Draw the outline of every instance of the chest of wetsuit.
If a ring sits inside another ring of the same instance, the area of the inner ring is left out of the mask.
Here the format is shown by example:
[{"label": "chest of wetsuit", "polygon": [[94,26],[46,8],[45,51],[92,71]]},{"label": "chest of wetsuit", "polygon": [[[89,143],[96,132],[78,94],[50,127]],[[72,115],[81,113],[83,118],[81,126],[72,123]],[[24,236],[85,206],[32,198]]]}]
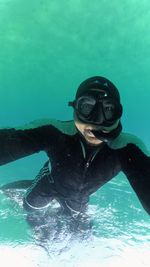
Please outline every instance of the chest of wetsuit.
[{"label": "chest of wetsuit", "polygon": [[[75,136],[69,136],[64,135],[63,140],[61,139],[59,144],[59,139],[57,140],[57,144],[47,151],[47,153],[51,163],[51,177],[54,182],[58,192],[59,192],[64,196],[72,198],[79,198],[84,196],[88,196],[95,191],[105,183],[117,175],[121,168],[120,162],[118,156],[117,151],[111,149],[105,144],[92,149],[87,155],[87,149],[80,139],[80,137],[77,133]],[[86,148],[83,152],[83,145]]]}]

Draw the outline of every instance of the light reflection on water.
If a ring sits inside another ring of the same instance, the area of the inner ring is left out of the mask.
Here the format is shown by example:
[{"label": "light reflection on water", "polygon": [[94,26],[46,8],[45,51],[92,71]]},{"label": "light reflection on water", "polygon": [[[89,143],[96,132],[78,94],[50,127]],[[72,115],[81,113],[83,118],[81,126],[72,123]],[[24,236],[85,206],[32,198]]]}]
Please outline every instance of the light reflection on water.
[{"label": "light reflection on water", "polygon": [[144,244],[131,244],[129,245],[116,238],[109,239],[92,237],[94,238],[90,242],[86,242],[77,240],[71,243],[71,247],[56,256],[57,255],[50,253],[48,256],[44,249],[39,247],[32,244],[21,245],[13,246],[8,244],[0,246],[0,258],[3,263],[3,266],[9,266],[10,263],[13,267],[17,266],[40,267],[54,266],[52,267],[80,267],[84,266],[90,267],[94,266],[95,267],[129,267],[133,266],[140,267],[145,266],[149,267],[150,258],[148,245]]},{"label": "light reflection on water", "polygon": [[128,267],[133,266],[140,267],[149,266],[150,258],[149,250],[150,238],[150,227],[149,216],[143,210],[139,203],[135,201],[136,198],[126,183],[122,183],[118,184],[117,180],[114,181],[97,193],[91,198],[89,208],[87,212],[92,221],[93,227],[91,232],[84,232],[73,235],[67,229],[64,225],[58,234],[57,230],[56,221],[52,219],[52,214],[55,219],[55,213],[58,206],[55,202],[51,207],[50,216],[51,225],[50,226],[50,236],[49,240],[46,244],[46,249],[40,246],[36,243],[36,239],[25,221],[25,215],[22,209],[22,193],[19,192],[14,194],[15,202],[11,201],[1,193],[0,197],[1,201],[0,213],[1,217],[0,224],[1,230],[0,239],[1,243],[0,248],[0,258],[3,262],[3,266],[8,266],[11,262],[11,266],[46,267],[50,266],[57,267],[94,267]]}]

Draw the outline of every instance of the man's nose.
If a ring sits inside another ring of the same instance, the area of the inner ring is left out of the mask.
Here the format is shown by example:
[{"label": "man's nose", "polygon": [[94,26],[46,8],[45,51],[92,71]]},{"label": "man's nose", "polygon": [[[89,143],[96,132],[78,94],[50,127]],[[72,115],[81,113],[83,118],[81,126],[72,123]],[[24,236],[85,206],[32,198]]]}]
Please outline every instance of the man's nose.
[{"label": "man's nose", "polygon": [[102,105],[99,101],[98,104],[97,102],[93,110],[92,115],[92,120],[98,122],[100,124],[102,124],[104,120],[103,109]]}]

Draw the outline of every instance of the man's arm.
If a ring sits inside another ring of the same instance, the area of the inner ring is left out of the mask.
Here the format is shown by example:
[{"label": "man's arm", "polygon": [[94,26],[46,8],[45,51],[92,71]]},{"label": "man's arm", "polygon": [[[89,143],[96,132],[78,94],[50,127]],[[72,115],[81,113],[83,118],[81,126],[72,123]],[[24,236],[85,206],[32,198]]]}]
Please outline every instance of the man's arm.
[{"label": "man's arm", "polygon": [[19,130],[13,128],[7,129],[1,129],[0,132],[0,165],[6,164],[7,163],[32,154],[37,153],[43,150],[47,151],[46,150],[48,146],[54,145],[60,131],[56,128],[51,125],[45,125],[47,126],[43,126],[31,129]]},{"label": "man's arm", "polygon": [[144,208],[150,216],[150,157],[145,154],[139,147],[134,144],[128,144],[125,148],[121,149],[120,148],[121,156],[120,155],[121,160],[122,170],[125,174],[139,199]]}]

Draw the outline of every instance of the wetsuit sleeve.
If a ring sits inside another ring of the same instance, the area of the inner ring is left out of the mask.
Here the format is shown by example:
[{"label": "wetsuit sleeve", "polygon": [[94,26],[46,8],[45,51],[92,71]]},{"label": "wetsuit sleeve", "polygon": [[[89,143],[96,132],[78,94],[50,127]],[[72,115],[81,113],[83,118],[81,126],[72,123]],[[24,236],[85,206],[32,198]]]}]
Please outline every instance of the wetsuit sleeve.
[{"label": "wetsuit sleeve", "polygon": [[150,157],[143,153],[143,151],[139,149],[139,147],[133,144],[129,144],[123,149],[121,149],[121,160],[122,170],[125,174],[138,197],[140,201],[144,208],[148,213],[150,216]]},{"label": "wetsuit sleeve", "polygon": [[41,151],[46,151],[48,146],[54,145],[56,141],[58,136],[58,130],[54,127],[50,125],[51,126],[44,126],[32,129],[22,130],[17,130],[13,128],[11,129],[1,129],[0,132],[0,165],[6,164],[7,163],[30,155],[34,153],[37,153]]},{"label": "wetsuit sleeve", "polygon": [[52,125],[56,128],[60,130],[61,132],[66,134],[69,135],[73,135],[77,133],[77,128],[76,130],[75,124],[73,120],[66,121],[62,121],[54,119],[48,119],[44,118],[46,119],[41,119],[32,121],[22,126],[16,128],[22,130],[40,127],[47,125]]}]

